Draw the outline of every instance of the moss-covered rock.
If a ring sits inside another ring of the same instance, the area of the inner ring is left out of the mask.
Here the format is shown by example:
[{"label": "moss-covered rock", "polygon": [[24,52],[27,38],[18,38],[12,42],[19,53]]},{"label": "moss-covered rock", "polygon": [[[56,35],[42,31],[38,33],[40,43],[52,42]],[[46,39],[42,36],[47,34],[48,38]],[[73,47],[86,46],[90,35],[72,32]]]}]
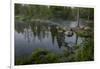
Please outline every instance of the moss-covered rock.
[{"label": "moss-covered rock", "polygon": [[81,37],[91,37],[91,33],[87,31],[83,30],[79,31],[77,31],[76,34]]}]

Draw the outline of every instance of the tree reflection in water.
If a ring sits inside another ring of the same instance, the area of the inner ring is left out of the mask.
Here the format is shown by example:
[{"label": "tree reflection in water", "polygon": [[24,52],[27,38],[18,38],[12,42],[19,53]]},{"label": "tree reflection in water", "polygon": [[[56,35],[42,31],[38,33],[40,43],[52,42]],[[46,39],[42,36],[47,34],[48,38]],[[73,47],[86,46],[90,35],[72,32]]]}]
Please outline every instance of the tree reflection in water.
[{"label": "tree reflection in water", "polygon": [[[30,41],[38,39],[40,42],[44,39],[47,38],[49,39],[48,35],[49,37],[51,34],[52,43],[53,45],[57,42],[58,47],[61,48],[62,46],[66,46],[65,47],[69,49],[67,50],[72,50],[72,47],[72,46],[76,45],[77,45],[78,38],[77,34],[76,36],[74,35],[70,37],[66,36],[65,34],[65,30],[62,29],[62,27],[60,27],[57,25],[52,25],[51,23],[51,25],[47,23],[34,22],[30,23],[17,23],[15,24],[15,28],[16,32],[21,33],[24,35],[25,39],[25,41],[26,39],[29,44],[30,42]],[[68,41],[65,40],[70,40],[70,42]],[[74,39],[69,39],[72,38]],[[71,46],[69,45],[73,45]]]}]

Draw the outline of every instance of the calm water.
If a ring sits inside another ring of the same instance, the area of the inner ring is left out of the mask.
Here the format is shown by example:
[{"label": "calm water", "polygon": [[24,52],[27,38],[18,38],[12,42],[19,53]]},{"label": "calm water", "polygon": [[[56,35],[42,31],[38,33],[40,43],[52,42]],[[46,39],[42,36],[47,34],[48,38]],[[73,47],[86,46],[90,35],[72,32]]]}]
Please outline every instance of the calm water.
[{"label": "calm water", "polygon": [[63,26],[66,26],[67,28],[74,27],[76,26],[76,22],[65,23],[64,25],[58,25],[54,24],[54,25],[49,23],[45,23],[36,21],[33,22],[26,23],[20,22],[16,22],[15,25],[15,33],[14,31],[15,37],[15,58],[23,57],[24,56],[28,56],[32,54],[32,52],[38,48],[41,48],[46,49],[55,53],[61,53],[59,54],[63,53],[64,49],[68,48],[69,50],[69,52],[72,48],[73,47],[77,44],[78,44],[82,43],[83,39],[83,38],[80,37],[75,34],[75,31],[73,35],[69,37],[67,36],[63,33],[62,34],[58,28],[61,26],[61,28],[63,28]]}]

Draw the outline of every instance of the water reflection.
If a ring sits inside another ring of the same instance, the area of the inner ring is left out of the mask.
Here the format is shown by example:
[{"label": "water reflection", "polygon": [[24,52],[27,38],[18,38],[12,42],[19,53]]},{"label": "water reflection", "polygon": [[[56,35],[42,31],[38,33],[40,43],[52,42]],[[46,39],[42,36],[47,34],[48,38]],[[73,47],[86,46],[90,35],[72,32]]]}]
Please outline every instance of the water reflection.
[{"label": "water reflection", "polygon": [[71,51],[74,45],[75,46],[77,44],[81,43],[82,42],[82,38],[78,37],[75,33],[75,31],[71,37],[66,36],[65,34],[65,30],[64,30],[60,27],[57,25],[51,25],[47,23],[34,22],[28,23],[24,23],[16,22],[15,25],[15,53],[16,53],[15,55],[16,57],[30,55],[35,49],[40,48],[48,49],[50,51],[57,53],[62,53],[63,51],[63,47],[69,48],[67,49],[70,51]]}]

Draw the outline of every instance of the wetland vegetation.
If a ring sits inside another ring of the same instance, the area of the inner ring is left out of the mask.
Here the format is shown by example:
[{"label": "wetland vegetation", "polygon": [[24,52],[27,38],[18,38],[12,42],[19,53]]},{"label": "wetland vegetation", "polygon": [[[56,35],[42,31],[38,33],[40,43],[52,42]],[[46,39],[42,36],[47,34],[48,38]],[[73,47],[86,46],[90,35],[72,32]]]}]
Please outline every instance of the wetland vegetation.
[{"label": "wetland vegetation", "polygon": [[60,6],[40,5],[22,4],[15,4],[15,18],[14,16],[15,22],[15,27],[14,38],[15,46],[15,65],[20,65],[39,64],[56,63],[71,62],[90,61],[92,61],[94,60],[94,10],[93,8],[75,7]]}]

